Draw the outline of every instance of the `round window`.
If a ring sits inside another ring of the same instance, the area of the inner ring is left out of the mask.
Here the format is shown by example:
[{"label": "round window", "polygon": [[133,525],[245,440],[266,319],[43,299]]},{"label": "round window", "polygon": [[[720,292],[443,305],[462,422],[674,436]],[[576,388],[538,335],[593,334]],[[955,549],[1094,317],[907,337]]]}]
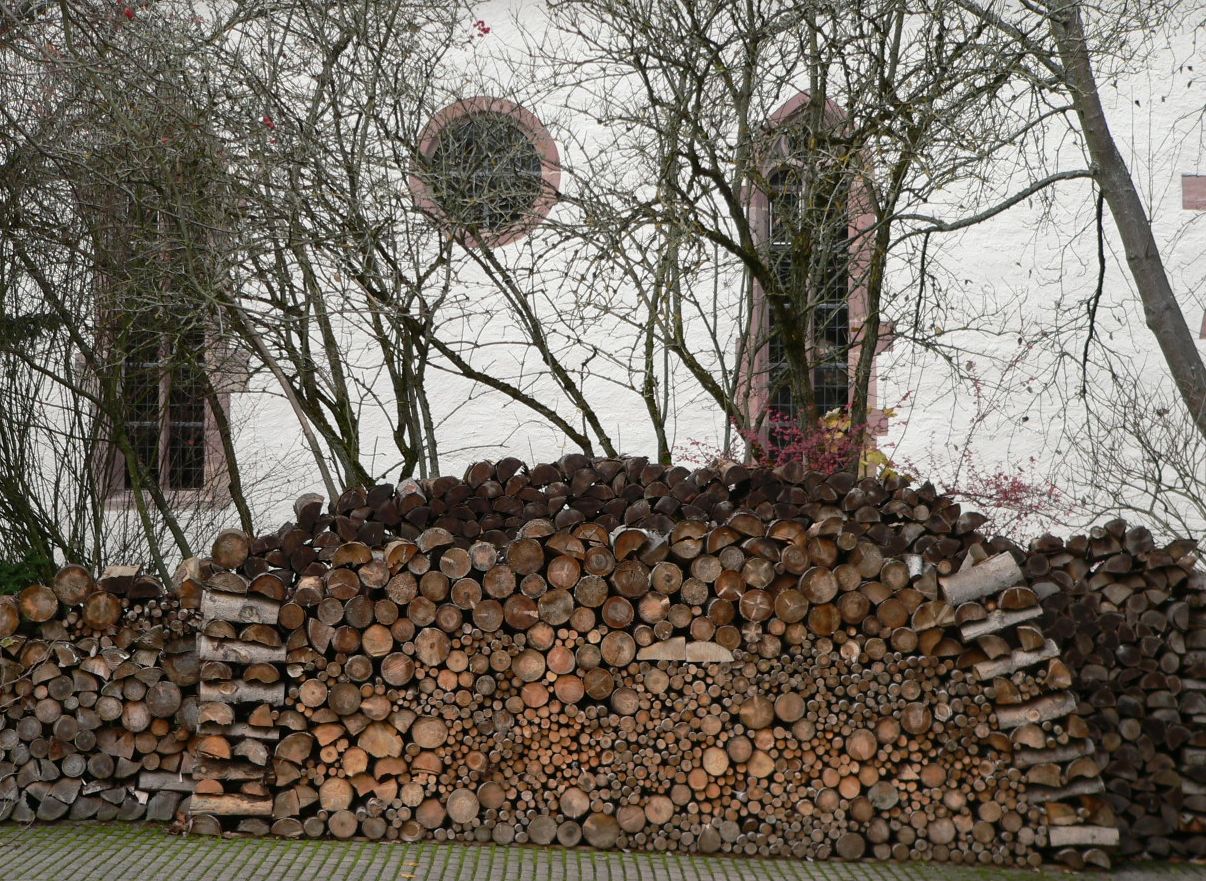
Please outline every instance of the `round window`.
[{"label": "round window", "polygon": [[533,115],[507,100],[478,98],[459,102],[441,111],[428,125],[420,140],[419,157],[410,184],[419,206],[462,234],[469,244],[504,244],[523,235],[546,216],[555,199],[559,180],[559,165],[555,145],[545,129]]}]

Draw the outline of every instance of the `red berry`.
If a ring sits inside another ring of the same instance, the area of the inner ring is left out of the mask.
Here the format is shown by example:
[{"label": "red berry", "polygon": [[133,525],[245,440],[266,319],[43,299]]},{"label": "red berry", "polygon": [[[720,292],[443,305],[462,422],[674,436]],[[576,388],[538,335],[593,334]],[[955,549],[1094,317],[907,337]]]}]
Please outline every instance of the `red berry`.
[{"label": "red berry", "polygon": [[135,12],[133,8],[129,6],[126,6],[123,11],[126,18],[132,21],[135,17]]}]

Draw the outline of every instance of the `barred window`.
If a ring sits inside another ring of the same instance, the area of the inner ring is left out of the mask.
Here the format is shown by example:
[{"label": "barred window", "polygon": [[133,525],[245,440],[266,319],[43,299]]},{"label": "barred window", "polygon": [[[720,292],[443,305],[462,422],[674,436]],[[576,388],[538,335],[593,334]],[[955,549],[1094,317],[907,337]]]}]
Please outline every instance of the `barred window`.
[{"label": "barred window", "polygon": [[[105,355],[105,378],[112,396],[106,403],[100,430],[107,446],[97,467],[101,494],[117,504],[125,503],[136,486],[156,485],[163,490],[196,493],[195,501],[221,503],[228,489],[228,476],[218,424],[209,402],[211,392],[225,415],[229,406],[231,383],[223,374],[233,363],[208,331],[214,324],[212,312],[196,289],[217,281],[211,270],[209,228],[192,217],[201,210],[197,205],[172,202],[152,186],[136,182],[108,210],[107,229],[98,280],[99,304],[98,341]],[[115,443],[123,433],[129,448]]]},{"label": "barred window", "polygon": [[[788,166],[774,171],[767,180],[767,253],[780,290],[771,295],[788,296],[804,307],[805,335],[812,365],[811,377],[816,409],[819,415],[848,405],[850,392],[848,358],[850,331],[848,296],[849,276],[848,183],[837,176],[818,182],[804,180],[798,168]],[[794,421],[799,416],[800,402],[795,401],[787,379],[789,371],[781,328],[776,325],[775,311],[767,304],[768,408]],[[800,255],[814,255],[802,262]]]},{"label": "barred window", "polygon": [[[171,338],[156,328],[127,328],[119,345],[121,380],[120,395],[126,406],[125,428],[140,470],[145,478],[171,490],[197,490],[205,487],[207,426],[206,379],[197,360],[204,357],[205,335],[198,331],[186,331]],[[120,490],[132,490],[134,484],[128,459],[122,456]],[[186,357],[174,357],[172,345],[186,353]]]},{"label": "barred window", "polygon": [[174,504],[222,505],[230,501],[229,411],[232,392],[245,387],[247,368],[243,354],[222,337],[218,303],[233,284],[227,265],[232,195],[220,140],[201,125],[188,124],[188,107],[182,106],[180,116],[129,131],[130,162],[118,179],[90,179],[82,190],[82,208],[95,217],[91,268],[96,292],[94,381],[98,390],[95,428],[98,446],[93,462],[97,494],[115,508],[132,503],[134,487],[182,493]]}]

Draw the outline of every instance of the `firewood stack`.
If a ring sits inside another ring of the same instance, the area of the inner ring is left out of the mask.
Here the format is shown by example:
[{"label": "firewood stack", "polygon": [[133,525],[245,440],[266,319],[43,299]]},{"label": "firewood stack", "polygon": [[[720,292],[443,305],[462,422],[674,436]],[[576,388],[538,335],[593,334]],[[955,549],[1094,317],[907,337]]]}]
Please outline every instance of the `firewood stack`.
[{"label": "firewood stack", "polygon": [[197,638],[201,667],[199,731],[193,772],[196,783],[191,805],[191,831],[212,834],[222,832],[219,816],[237,823],[237,832],[267,835],[273,804],[268,785],[269,760],[281,733],[275,722],[274,708],[283,702],[284,688],[282,669],[287,653],[277,623],[286,584],[267,571],[249,580],[235,572],[246,564],[251,542],[244,533],[229,529],[218,536],[209,559],[197,562],[184,581],[191,587],[201,585],[201,630]]},{"label": "firewood stack", "polygon": [[0,820],[109,819],[171,820],[192,788],[190,747],[196,718],[197,663],[190,610],[134,569],[110,569],[98,582],[82,567],[68,566],[60,570],[50,586],[33,585],[15,597],[0,597]]},{"label": "firewood stack", "polygon": [[329,506],[315,494],[297,500],[294,521],[255,539],[233,530],[218,535],[209,557],[184,561],[168,593],[134,567],[112,567],[98,580],[77,566],[0,603],[0,818],[187,816],[192,831],[397,840],[428,838],[827,858],[929,859],[971,864],[1105,866],[1123,828],[1125,853],[1201,855],[1206,834],[1206,584],[1185,541],[1158,549],[1147,532],[1116,522],[1065,543],[1045,536],[1026,551],[978,532],[985,519],[923,485],[730,464],[691,472],[634,459],[601,461],[575,455],[529,469],[516,459],[472,465],[464,476],[349,490]]},{"label": "firewood stack", "polygon": [[1148,530],[1116,520],[1065,542],[1049,535],[1033,541],[1027,569],[1032,578],[1051,584],[1044,602],[1043,628],[1061,647],[1074,676],[1074,690],[1102,765],[1108,800],[1117,816],[1123,855],[1161,859],[1171,857],[1206,857],[1206,579],[1193,569],[1198,562],[1193,541],[1176,541],[1159,548]]},{"label": "firewood stack", "polygon": [[[998,726],[1009,733],[1012,749],[1011,764],[1025,772],[1026,794],[1031,803],[1042,805],[1046,844],[1055,851],[1054,859],[1077,870],[1089,866],[1109,868],[1109,857],[1104,849],[1118,845],[1118,833],[1110,807],[1100,796],[1104,787],[1085,723],[1078,713],[1077,701],[1071,691],[1072,673],[1060,656],[1059,646],[1036,625],[1042,613],[1039,597],[1043,588],[1028,586],[1011,550],[987,558],[981,545],[972,546],[959,571],[939,580],[963,640],[976,647],[962,657],[980,681],[992,682]],[[1036,676],[1029,672],[1041,667],[1043,671]]]},{"label": "firewood stack", "polygon": [[[259,538],[226,537],[240,551],[209,567],[203,606],[234,610],[205,617],[205,679],[221,684],[237,715],[207,719],[223,753],[252,738],[240,705],[271,718],[278,733],[264,777],[200,779],[192,807],[194,828],[270,829],[279,835],[412,840],[424,837],[817,857],[919,858],[1000,865],[1039,864],[1044,848],[1069,865],[1105,864],[1114,836],[1095,763],[1077,749],[1087,735],[1056,648],[1036,626],[1039,595],[1024,582],[1017,549],[977,534],[981,519],[925,486],[737,466],[691,472],[638,461],[567,458],[527,470],[516,459],[473,465],[464,477],[349,491],[327,511],[317,495],[297,500],[294,522]],[[282,705],[259,693],[279,663],[278,643],[285,653]],[[275,601],[279,641],[267,634]]]}]

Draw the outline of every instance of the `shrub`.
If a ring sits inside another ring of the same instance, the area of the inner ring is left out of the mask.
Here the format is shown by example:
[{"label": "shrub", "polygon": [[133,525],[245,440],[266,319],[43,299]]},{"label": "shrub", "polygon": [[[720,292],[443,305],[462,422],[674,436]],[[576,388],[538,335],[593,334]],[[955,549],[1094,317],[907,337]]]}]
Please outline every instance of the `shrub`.
[{"label": "shrub", "polygon": [[32,584],[47,582],[53,575],[55,570],[51,561],[38,557],[29,557],[18,561],[8,561],[0,560],[0,595],[17,593]]},{"label": "shrub", "polygon": [[807,429],[785,414],[773,410],[768,413],[764,435],[751,431],[741,432],[755,464],[772,467],[799,462],[807,468],[827,475],[850,468],[854,463],[865,466],[864,456],[868,451],[866,426],[854,424],[847,409],[835,409],[821,417],[817,425]]},{"label": "shrub", "polygon": [[[774,411],[768,412],[763,431],[737,430],[751,462],[759,466],[776,467],[791,463],[801,463],[807,468],[827,475],[856,466],[860,475],[885,475],[893,472],[893,464],[886,454],[872,443],[866,426],[854,423],[847,408],[833,410],[822,416],[816,425],[807,429],[785,414]],[[725,449],[702,441],[692,440],[676,448],[676,459],[688,464],[709,465],[719,461],[742,459],[742,451],[733,448]]]}]

